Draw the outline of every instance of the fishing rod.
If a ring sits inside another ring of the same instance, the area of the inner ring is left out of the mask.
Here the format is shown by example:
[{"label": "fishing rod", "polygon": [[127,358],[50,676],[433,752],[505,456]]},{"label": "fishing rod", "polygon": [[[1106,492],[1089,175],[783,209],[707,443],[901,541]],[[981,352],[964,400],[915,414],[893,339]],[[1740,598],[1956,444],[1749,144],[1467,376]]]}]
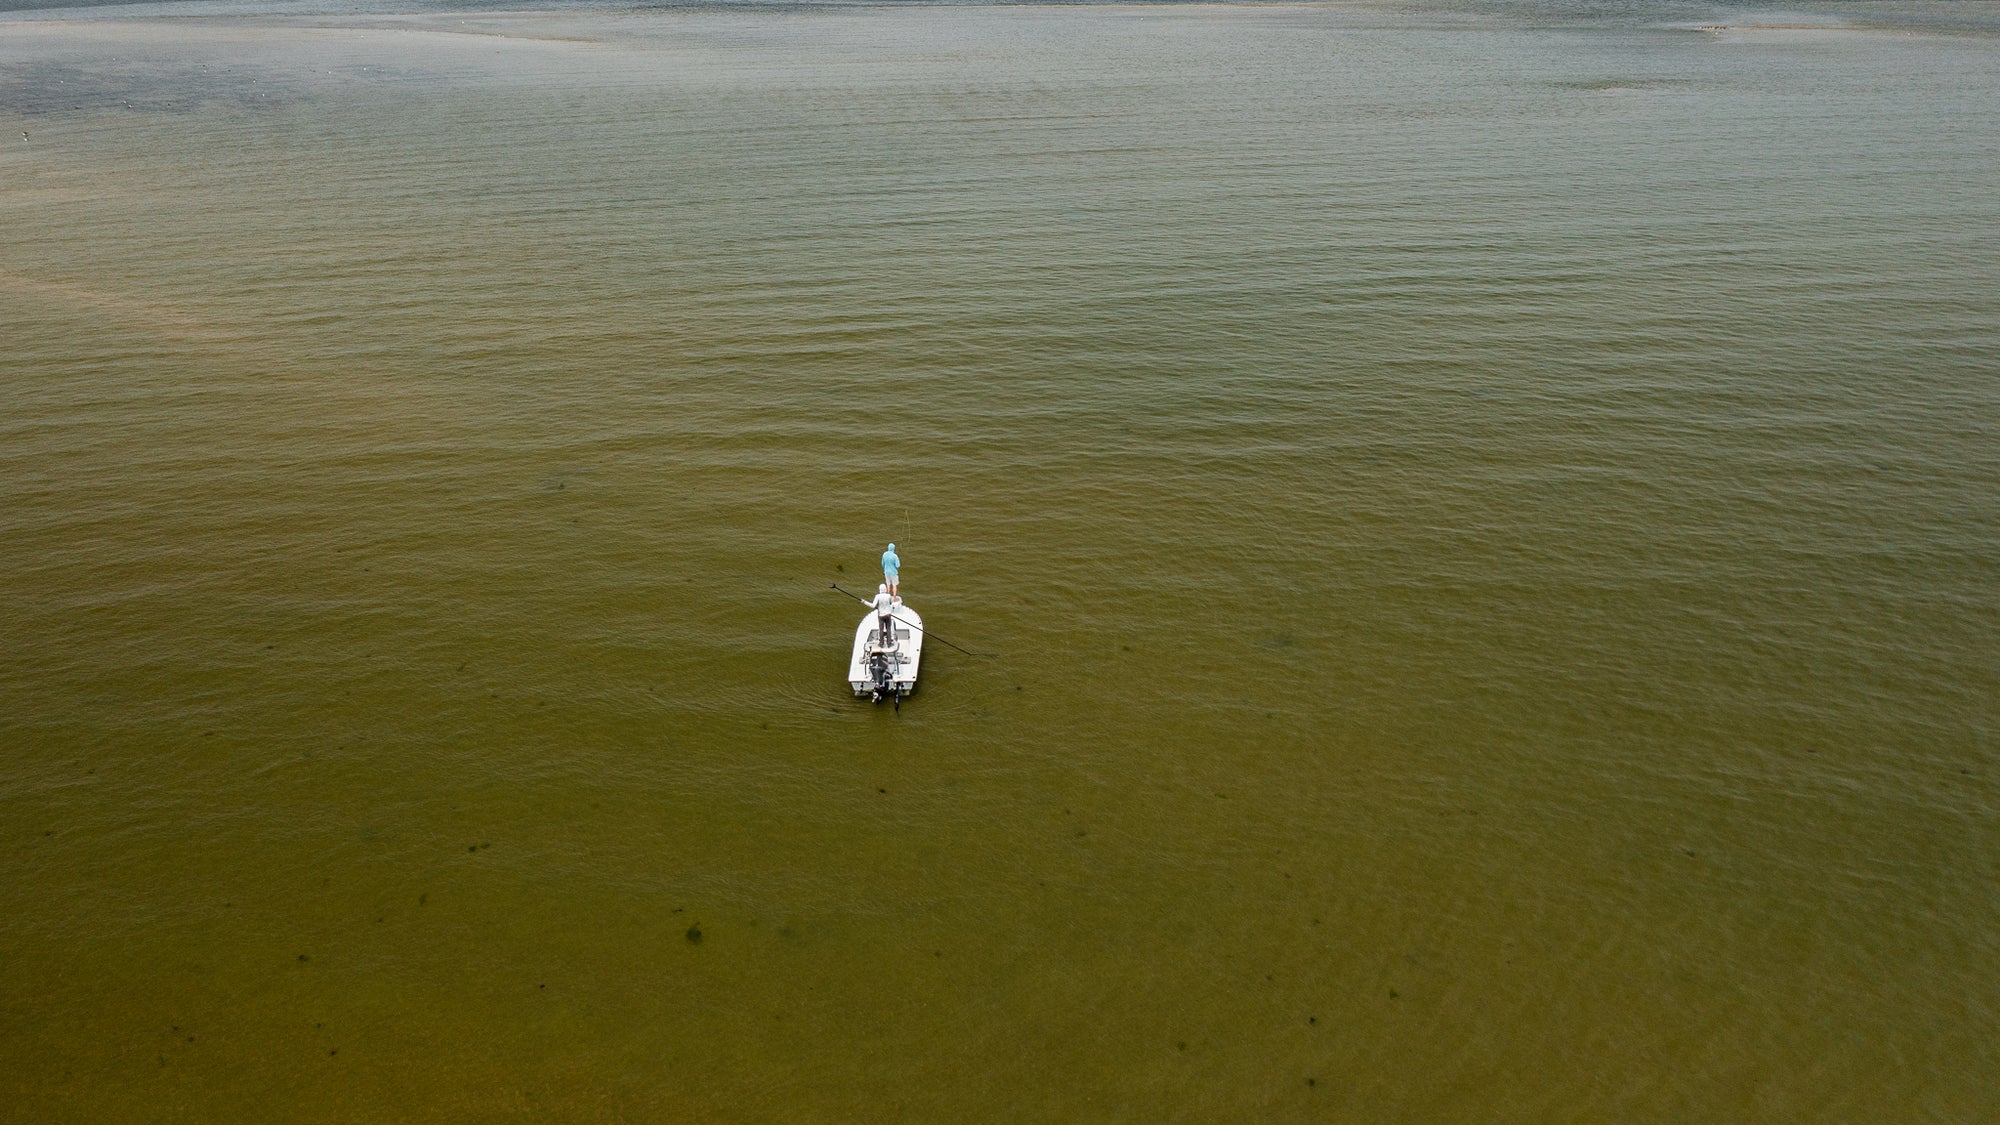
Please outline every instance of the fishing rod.
[{"label": "fishing rod", "polygon": [[[937,640],[961,652],[974,657],[993,658],[997,654],[972,652],[930,631],[914,625],[905,619],[896,619],[903,625],[914,629],[920,633],[925,633]],[[836,584],[830,584],[830,589],[835,590],[872,608],[873,602],[840,587]]]}]

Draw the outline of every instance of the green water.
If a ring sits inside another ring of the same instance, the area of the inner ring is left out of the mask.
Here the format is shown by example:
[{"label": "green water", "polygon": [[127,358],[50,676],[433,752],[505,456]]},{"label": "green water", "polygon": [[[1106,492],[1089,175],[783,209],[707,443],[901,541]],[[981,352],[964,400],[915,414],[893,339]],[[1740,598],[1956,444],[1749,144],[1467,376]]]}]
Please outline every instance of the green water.
[{"label": "green water", "polygon": [[[2000,36],[1960,4],[1819,5],[1785,13],[1675,4],[1671,5],[892,7],[311,15],[146,8],[13,15],[0,32],[0,1120],[1985,1121],[2000,1112],[2000,186]],[[904,557],[903,592],[940,636],[993,658],[927,645],[921,689],[899,712],[852,700],[842,679],[858,605],[885,541]]]}]

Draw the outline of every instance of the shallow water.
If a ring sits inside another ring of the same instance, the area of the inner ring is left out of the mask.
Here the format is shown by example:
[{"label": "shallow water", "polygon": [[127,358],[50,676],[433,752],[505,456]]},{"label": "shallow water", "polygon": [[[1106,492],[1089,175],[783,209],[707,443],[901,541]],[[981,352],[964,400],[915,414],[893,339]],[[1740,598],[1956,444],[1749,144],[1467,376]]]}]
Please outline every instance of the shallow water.
[{"label": "shallow water", "polygon": [[[0,25],[0,480],[0,1116],[10,1120],[696,1117],[723,1120],[1981,1120],[1995,1113],[2000,621],[2000,39],[1960,6],[1473,6],[871,7],[473,13],[155,7],[24,13]],[[928,645],[921,692],[897,712],[846,697],[846,644],[885,540],[929,626],[986,659]]]}]

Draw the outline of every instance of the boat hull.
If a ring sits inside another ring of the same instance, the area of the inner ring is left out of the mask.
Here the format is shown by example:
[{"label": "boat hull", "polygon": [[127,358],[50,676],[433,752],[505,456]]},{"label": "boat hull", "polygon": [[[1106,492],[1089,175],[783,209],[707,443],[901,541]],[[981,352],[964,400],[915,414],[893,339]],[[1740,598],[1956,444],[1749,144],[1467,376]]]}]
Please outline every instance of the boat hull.
[{"label": "boat hull", "polygon": [[[848,681],[856,697],[872,697],[878,702],[892,697],[900,699],[915,691],[923,637],[921,617],[906,605],[899,604],[892,609],[895,635],[886,646],[881,643],[876,615],[872,610],[864,615],[856,628],[851,654]],[[875,666],[878,655],[881,659],[881,667]]]}]

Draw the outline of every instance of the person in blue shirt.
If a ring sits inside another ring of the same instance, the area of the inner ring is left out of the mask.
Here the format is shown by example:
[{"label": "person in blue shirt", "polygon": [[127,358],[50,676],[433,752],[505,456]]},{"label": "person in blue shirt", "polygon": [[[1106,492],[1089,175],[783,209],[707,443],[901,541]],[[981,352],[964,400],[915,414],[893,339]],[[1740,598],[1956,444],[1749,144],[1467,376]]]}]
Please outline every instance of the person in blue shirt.
[{"label": "person in blue shirt", "polygon": [[886,582],[886,586],[891,596],[899,600],[898,577],[900,562],[895,549],[895,544],[891,541],[882,556],[882,566]]}]

